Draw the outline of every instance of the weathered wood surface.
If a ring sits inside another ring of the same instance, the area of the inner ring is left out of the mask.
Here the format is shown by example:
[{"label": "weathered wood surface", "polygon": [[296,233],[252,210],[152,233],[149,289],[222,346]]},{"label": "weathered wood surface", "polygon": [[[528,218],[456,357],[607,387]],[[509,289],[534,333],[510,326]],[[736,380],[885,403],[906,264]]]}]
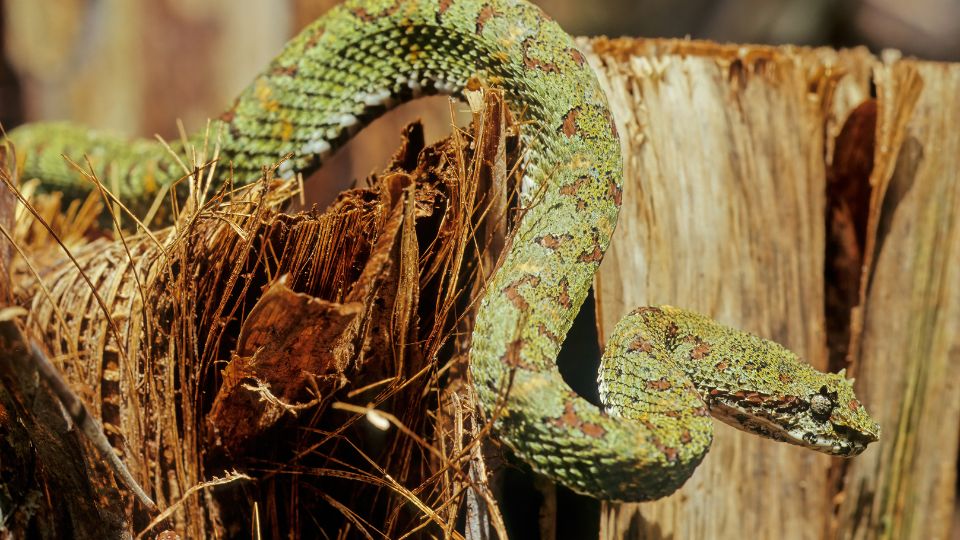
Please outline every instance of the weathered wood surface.
[{"label": "weathered wood surface", "polygon": [[[624,205],[614,242],[597,279],[598,324],[603,338],[634,305],[666,303],[700,310],[722,321],[780,341],[821,369],[847,367],[867,408],[882,425],[883,437],[860,457],[845,461],[762,440],[719,425],[713,449],[685,487],[668,499],[641,505],[606,505],[601,520],[603,538],[742,538],[744,531],[761,538],[945,538],[953,511],[960,402],[957,334],[960,275],[955,262],[960,239],[958,171],[960,109],[956,106],[960,66],[889,58],[883,62],[864,51],[720,46],[702,42],[594,40],[592,60],[600,67],[623,138],[626,168]],[[875,156],[862,177],[842,181],[870,183],[867,200],[853,201],[868,208],[865,244],[853,234],[842,257],[864,262],[852,305],[826,308],[825,299],[837,276],[825,272],[827,246],[836,227],[830,225],[826,182],[853,151]],[[877,87],[876,130],[833,150],[850,112],[870,99],[870,79]],[[826,337],[836,324],[849,324],[849,356],[829,354]]]}]

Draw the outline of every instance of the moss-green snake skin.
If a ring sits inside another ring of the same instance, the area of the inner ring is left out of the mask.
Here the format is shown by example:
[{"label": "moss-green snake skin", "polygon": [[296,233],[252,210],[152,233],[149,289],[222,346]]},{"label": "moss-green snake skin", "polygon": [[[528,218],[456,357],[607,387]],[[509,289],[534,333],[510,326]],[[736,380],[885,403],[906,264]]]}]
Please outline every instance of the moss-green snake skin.
[{"label": "moss-green snake skin", "polygon": [[[533,469],[579,492],[610,500],[637,501],[658,498],[673,492],[692,474],[712,443],[712,416],[751,432],[836,455],[856,455],[879,436],[879,428],[854,395],[851,382],[842,375],[818,372],[779,345],[719,325],[700,315],[671,307],[641,308],[620,321],[605,353],[599,375],[604,411],[581,398],[565,384],[554,364],[558,350],[585,296],[615,228],[621,199],[621,154],[615,126],[597,79],[570,37],[536,7],[521,0],[361,0],[340,5],[299,34],[223,115],[221,163],[232,162],[237,181],[253,181],[264,166],[291,152],[294,156],[281,173],[310,172],[357,130],[390,106],[428,92],[459,94],[470,77],[504,88],[516,111],[532,121],[522,132],[528,155],[523,199],[526,209],[477,313],[471,351],[471,377],[483,409],[494,417],[497,435]],[[10,133],[19,152],[28,152],[23,175],[39,177],[52,187],[72,191],[81,183],[60,157],[91,155],[100,175],[119,181],[121,197],[142,199],[179,172],[164,149],[152,141],[126,142],[66,124],[33,124]]]}]

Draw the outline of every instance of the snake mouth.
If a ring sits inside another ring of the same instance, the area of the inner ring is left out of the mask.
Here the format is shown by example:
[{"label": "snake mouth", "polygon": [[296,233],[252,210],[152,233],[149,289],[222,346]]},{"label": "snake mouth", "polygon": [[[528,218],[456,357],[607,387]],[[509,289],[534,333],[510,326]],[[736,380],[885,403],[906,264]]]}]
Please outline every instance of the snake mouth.
[{"label": "snake mouth", "polygon": [[833,432],[829,434],[822,434],[806,433],[801,436],[792,436],[790,442],[824,453],[841,457],[851,457],[861,454],[869,444],[878,440],[876,434],[863,432],[838,424],[832,424]]},{"label": "snake mouth", "polygon": [[834,444],[834,449],[831,453],[835,455],[846,457],[852,457],[861,454],[870,443],[878,441],[879,437],[875,433],[863,432],[841,425],[833,424],[833,428],[838,437],[838,443]]},{"label": "snake mouth", "polygon": [[854,429],[838,423],[823,423],[813,424],[785,418],[761,407],[747,409],[740,404],[722,399],[715,399],[712,404],[711,413],[714,417],[739,429],[775,440],[799,446],[827,454],[843,457],[853,457],[863,452],[869,443],[877,441],[876,429],[872,432]]},{"label": "snake mouth", "polygon": [[844,457],[854,456],[861,453],[866,447],[866,442],[856,438],[841,436],[834,434],[820,434],[809,432],[803,433],[791,433],[784,441],[826,454]]}]

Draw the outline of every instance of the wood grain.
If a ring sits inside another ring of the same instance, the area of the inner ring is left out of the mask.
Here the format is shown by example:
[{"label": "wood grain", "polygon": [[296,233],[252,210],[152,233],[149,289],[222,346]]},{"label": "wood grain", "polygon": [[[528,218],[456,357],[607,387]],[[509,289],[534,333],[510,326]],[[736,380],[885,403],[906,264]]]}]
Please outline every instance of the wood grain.
[{"label": "wood grain", "polygon": [[940,538],[948,533],[953,505],[960,394],[957,390],[957,289],[960,273],[948,262],[958,251],[956,157],[960,140],[950,129],[960,117],[955,104],[959,66],[874,58],[865,51],[729,46],[684,41],[596,39],[590,43],[618,121],[625,152],[625,202],[613,245],[595,282],[600,336],[605,338],[617,320],[636,305],[665,303],[700,310],[722,321],[786,344],[819,369],[828,368],[824,295],[826,176],[837,137],[850,111],[870,98],[870,76],[878,86],[877,150],[871,177],[870,221],[859,303],[850,307],[850,354],[838,362],[857,378],[857,392],[884,429],[882,441],[848,462],[751,437],[719,424],[713,449],[690,480],[675,496],[643,505],[605,505],[601,518],[601,538],[742,538],[745,531],[758,538]]}]

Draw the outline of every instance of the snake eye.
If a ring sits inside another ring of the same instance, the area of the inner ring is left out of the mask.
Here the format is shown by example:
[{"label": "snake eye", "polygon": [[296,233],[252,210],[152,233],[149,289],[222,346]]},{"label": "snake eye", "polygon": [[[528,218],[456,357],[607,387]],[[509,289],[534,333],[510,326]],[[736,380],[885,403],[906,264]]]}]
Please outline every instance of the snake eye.
[{"label": "snake eye", "polygon": [[820,389],[820,392],[810,397],[810,409],[812,414],[816,420],[823,422],[829,419],[831,413],[835,406],[835,398],[836,394],[828,392],[826,385]]}]

